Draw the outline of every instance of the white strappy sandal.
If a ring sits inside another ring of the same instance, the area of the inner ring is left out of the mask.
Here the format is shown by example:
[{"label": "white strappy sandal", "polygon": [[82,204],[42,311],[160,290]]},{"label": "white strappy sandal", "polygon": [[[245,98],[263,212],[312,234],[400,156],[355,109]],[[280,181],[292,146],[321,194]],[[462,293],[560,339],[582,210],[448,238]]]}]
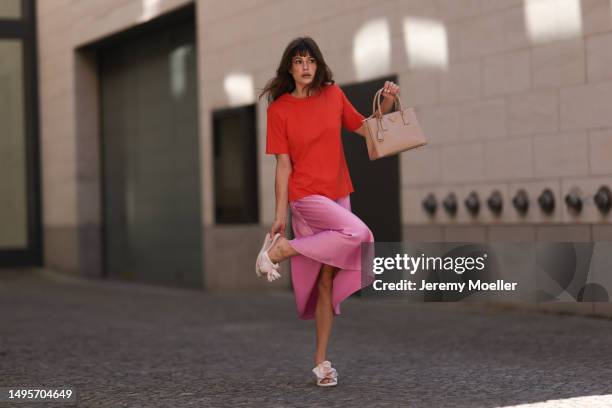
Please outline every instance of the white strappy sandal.
[{"label": "white strappy sandal", "polygon": [[[335,386],[338,384],[338,374],[335,368],[331,367],[331,362],[326,360],[320,363],[314,368],[312,370],[317,378],[317,385],[322,387]],[[326,379],[331,379],[331,381],[325,383],[321,382]]]},{"label": "white strappy sandal", "polygon": [[277,239],[281,237],[282,234],[279,233],[275,234],[274,238],[270,239],[269,235],[267,232],[261,249],[258,255],[256,262],[255,270],[258,277],[266,275],[269,282],[271,282],[281,277],[280,273],[277,271],[280,267],[280,263],[273,263],[270,259],[268,254],[268,250],[273,246]]}]

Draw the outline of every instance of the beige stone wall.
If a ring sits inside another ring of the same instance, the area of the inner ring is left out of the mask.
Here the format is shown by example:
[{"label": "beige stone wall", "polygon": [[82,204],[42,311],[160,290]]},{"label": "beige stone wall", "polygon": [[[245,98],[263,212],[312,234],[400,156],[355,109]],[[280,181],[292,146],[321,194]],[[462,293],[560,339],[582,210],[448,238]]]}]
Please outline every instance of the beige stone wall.
[{"label": "beige stone wall", "polygon": [[[611,57],[610,1],[554,1],[543,2],[557,5],[555,13],[545,13],[523,1],[457,2],[467,6],[462,12],[467,14],[444,19],[449,37],[449,65],[446,69],[430,75],[428,86],[438,91],[434,94],[414,95],[422,122],[430,141],[428,149],[403,154],[404,222],[410,224],[479,224],[485,227],[492,223],[507,225],[576,224],[609,223],[610,217],[602,217],[590,200],[600,185],[612,183],[612,174],[609,164],[612,157],[612,116],[609,108],[612,95],[608,61]],[[505,196],[504,216],[495,220],[486,209],[475,221],[461,207],[455,221],[440,213],[432,223],[420,208],[421,201],[427,193],[434,192],[440,200],[450,190],[457,192],[460,201],[473,189],[484,200],[495,187]],[[552,216],[545,216],[535,207],[526,218],[520,218],[508,203],[518,188],[525,188],[534,200],[544,187],[551,187],[556,195],[558,211]],[[565,208],[563,197],[574,186],[580,187],[587,201],[582,216],[574,217]],[[577,32],[563,33],[569,22],[576,21]],[[538,35],[538,30],[548,30],[548,36]],[[440,5],[448,2],[431,2]]]},{"label": "beige stone wall", "polygon": [[[428,147],[401,154],[402,214],[407,239],[462,239],[486,240],[559,238],[581,240],[612,236],[608,218],[601,217],[591,202],[586,204],[583,216],[573,218],[562,203],[565,192],[578,185],[588,197],[602,184],[612,185],[612,70],[612,26],[609,0],[550,0],[569,13],[548,13],[534,2],[518,0],[397,0],[313,1],[248,0],[232,1],[198,0],[196,10],[198,37],[203,214],[207,286],[217,288],[259,285],[253,279],[221,278],[223,260],[232,255],[232,246],[222,247],[209,240],[228,239],[237,229],[254,238],[253,226],[224,228],[213,226],[211,134],[210,112],[214,109],[251,102],[274,72],[285,45],[295,36],[308,34],[317,40],[340,85],[397,73],[404,103],[416,107],[429,141]],[[84,255],[93,266],[96,254],[83,255],[101,221],[96,144],[97,133],[92,85],[95,81],[95,64],[86,55],[75,53],[76,47],[95,41],[185,4],[186,0],[49,0],[38,2],[44,216],[47,264],[70,270],[81,270]],[[485,199],[494,187],[500,189],[505,199],[502,219],[493,218],[485,207],[476,221],[467,215],[462,205],[456,220],[441,213],[432,222],[421,209],[421,200],[431,191],[440,199],[449,191],[458,192],[460,200],[473,189]],[[265,154],[265,101],[258,102],[258,130],[261,233],[272,222],[274,214],[274,158]],[[535,210],[522,220],[508,204],[517,188],[527,188],[533,200],[545,186],[552,188],[557,197],[557,212],[550,218]],[[423,61],[418,48],[436,47],[445,42],[446,53],[433,62]],[[409,31],[416,22],[425,28],[425,38]],[[255,254],[260,242],[253,242],[243,250]],[[370,53],[375,56],[366,66],[358,61]],[[252,269],[250,256],[244,256],[243,267]]]},{"label": "beige stone wall", "polygon": [[[405,102],[416,107],[429,141],[427,148],[401,154],[403,223],[409,225],[470,224],[609,223],[610,217],[601,217],[590,199],[600,185],[612,183],[612,126],[609,103],[612,99],[610,70],[612,31],[609,0],[551,0],[554,9],[540,8],[522,0],[435,0],[400,1],[311,2],[307,3],[270,1],[228,3],[221,6],[204,0],[199,8],[202,34],[202,87],[208,91],[202,107],[203,113],[228,103],[223,81],[232,73],[249,74],[255,87],[261,87],[273,72],[285,45],[296,35],[310,34],[318,41],[340,85],[392,73],[398,74]],[[439,200],[450,190],[458,193],[460,201],[474,189],[484,201],[493,189],[499,189],[504,197],[505,210],[501,218],[494,218],[485,207],[476,220],[469,216],[462,205],[455,220],[440,213],[432,222],[421,209],[421,201],[430,192],[437,193]],[[442,66],[414,67],[415,56],[408,47],[411,21],[422,21],[444,28],[448,58]],[[374,23],[381,23],[385,29],[381,35],[389,40],[389,63],[362,74],[354,59],[359,49],[371,47],[358,33]],[[274,215],[273,173],[274,159],[263,154],[265,138],[265,104],[261,104],[259,128],[262,221],[270,224]],[[553,216],[546,216],[533,206],[527,218],[521,218],[508,204],[518,188],[527,188],[533,201],[545,186],[552,188],[556,195],[557,209]],[[568,213],[562,200],[566,193],[575,186],[580,187],[587,200],[583,216],[575,217]],[[203,114],[204,139],[209,128],[208,115]],[[206,220],[210,222],[212,205],[205,209]]]}]

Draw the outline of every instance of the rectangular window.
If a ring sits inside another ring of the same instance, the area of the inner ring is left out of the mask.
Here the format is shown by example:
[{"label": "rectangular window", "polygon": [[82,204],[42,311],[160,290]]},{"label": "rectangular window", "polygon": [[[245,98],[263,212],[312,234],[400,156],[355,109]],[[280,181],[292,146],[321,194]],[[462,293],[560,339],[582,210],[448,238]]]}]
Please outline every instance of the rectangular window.
[{"label": "rectangular window", "polygon": [[0,0],[0,267],[24,265],[40,265],[42,251],[39,167],[40,163],[38,137],[36,43],[34,24],[34,0]]},{"label": "rectangular window", "polygon": [[216,222],[220,224],[237,223],[258,223],[258,195],[256,125],[255,104],[241,107],[225,109],[213,112],[214,164],[215,196],[215,210]]},{"label": "rectangular window", "polygon": [[26,150],[26,134],[24,120],[23,52],[21,40],[0,39],[0,208],[0,248],[9,249],[24,249],[28,246],[27,231],[27,197]]},{"label": "rectangular window", "polygon": [[22,10],[21,0],[0,0],[0,19],[18,19],[22,17],[22,13],[21,8]]}]

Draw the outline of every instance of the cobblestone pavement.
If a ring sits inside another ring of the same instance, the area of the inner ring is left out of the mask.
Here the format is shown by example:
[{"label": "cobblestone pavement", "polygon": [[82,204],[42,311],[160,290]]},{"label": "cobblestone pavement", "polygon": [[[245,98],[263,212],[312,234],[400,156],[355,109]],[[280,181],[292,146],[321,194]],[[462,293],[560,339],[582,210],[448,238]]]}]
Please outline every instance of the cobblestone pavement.
[{"label": "cobblestone pavement", "polygon": [[[494,407],[541,403],[547,400],[567,400],[562,406],[595,406],[596,395],[612,395],[612,320],[470,307],[459,308],[436,304],[391,304],[352,298],[343,303],[342,315],[336,318],[329,357],[340,372],[338,388],[316,388],[311,371],[314,345],[314,322],[297,320],[292,293],[211,294],[201,291],[106,281],[69,280],[49,273],[0,271],[0,386],[75,386],[81,407]],[[51,407],[52,403],[35,403],[35,407]]]}]

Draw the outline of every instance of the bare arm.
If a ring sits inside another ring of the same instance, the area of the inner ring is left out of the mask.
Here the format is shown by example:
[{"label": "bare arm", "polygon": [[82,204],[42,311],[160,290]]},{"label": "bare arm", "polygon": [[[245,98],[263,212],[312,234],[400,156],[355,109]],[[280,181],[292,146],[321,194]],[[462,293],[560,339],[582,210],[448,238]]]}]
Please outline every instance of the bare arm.
[{"label": "bare arm", "polygon": [[277,231],[284,235],[285,231],[287,217],[288,203],[288,184],[289,178],[292,172],[292,167],[289,154],[276,154],[276,170],[275,183],[276,207],[275,220],[270,232],[273,236]]}]

